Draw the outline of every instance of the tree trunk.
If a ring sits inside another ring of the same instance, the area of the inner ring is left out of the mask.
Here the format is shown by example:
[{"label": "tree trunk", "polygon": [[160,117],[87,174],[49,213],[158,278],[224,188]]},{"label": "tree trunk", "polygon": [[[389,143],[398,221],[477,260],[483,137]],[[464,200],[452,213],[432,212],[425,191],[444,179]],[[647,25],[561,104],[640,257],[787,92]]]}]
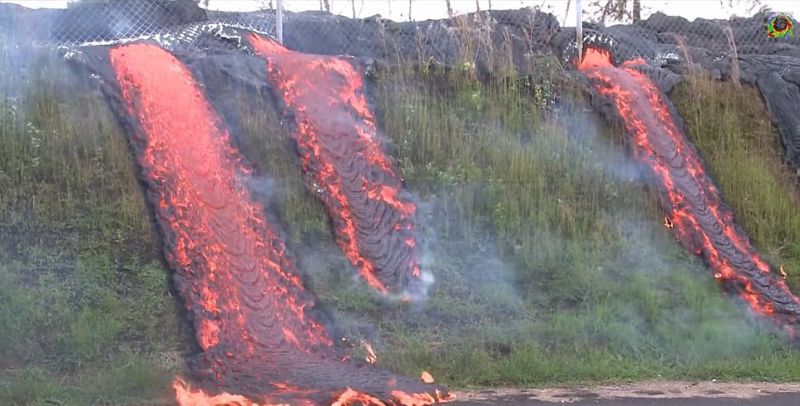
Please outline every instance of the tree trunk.
[{"label": "tree trunk", "polygon": [[633,0],[633,4],[632,19],[634,23],[639,22],[641,19],[641,7],[640,0]]},{"label": "tree trunk", "polygon": [[330,4],[329,0],[322,0],[326,11],[330,13]]},{"label": "tree trunk", "polygon": [[446,5],[447,9],[448,18],[453,18],[454,15],[453,12],[452,6],[450,0],[445,0]]},{"label": "tree trunk", "polygon": [[356,17],[356,11],[355,0],[351,0],[352,11],[353,19],[357,18]]},{"label": "tree trunk", "polygon": [[411,21],[412,21],[412,6],[413,0],[409,0],[408,16],[408,20]]}]

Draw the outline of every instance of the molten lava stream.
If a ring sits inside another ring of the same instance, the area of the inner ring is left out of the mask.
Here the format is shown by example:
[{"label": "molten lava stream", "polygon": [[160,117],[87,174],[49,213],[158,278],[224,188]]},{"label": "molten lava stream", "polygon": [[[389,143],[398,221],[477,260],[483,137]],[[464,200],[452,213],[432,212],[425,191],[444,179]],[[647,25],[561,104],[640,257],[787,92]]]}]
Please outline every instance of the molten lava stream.
[{"label": "molten lava stream", "polygon": [[442,398],[438,387],[391,374],[363,363],[340,361],[343,357],[335,351],[327,331],[306,312],[314,303],[286,255],[286,248],[265,217],[263,207],[251,199],[245,184],[251,172],[230,144],[230,137],[186,67],[171,54],[155,45],[142,43],[111,47],[109,57],[126,111],[122,114],[132,125],[131,143],[149,189],[165,244],[165,255],[175,274],[176,287],[193,317],[197,340],[203,352],[191,365],[200,389],[192,389],[182,380],[175,380],[176,394],[182,405],[330,404],[349,390],[364,398],[385,399],[387,404],[431,404]]},{"label": "molten lava stream", "polygon": [[382,293],[407,289],[413,294],[420,288],[420,269],[415,257],[414,216],[415,206],[402,192],[402,182],[391,162],[381,149],[374,120],[370,112],[363,88],[363,79],[350,62],[343,58],[305,54],[291,51],[271,40],[252,34],[249,39],[256,53],[267,60],[269,78],[289,109],[293,111],[296,122],[295,138],[301,156],[303,171],[311,175],[314,183],[308,187],[320,195],[332,220],[337,241],[347,257],[368,284]]},{"label": "molten lava stream", "polygon": [[734,224],[732,211],[724,204],[717,188],[706,174],[697,152],[676,125],[667,103],[654,83],[636,67],[642,60],[625,61],[620,67],[613,66],[609,51],[589,47],[579,68],[593,83],[597,91],[611,100],[631,137],[634,157],[649,167],[666,194],[666,202],[670,212],[663,224],[674,231],[680,243],[706,260],[718,280],[730,289],[736,291],[755,313],[768,317],[786,328],[791,333],[800,316],[800,300],[792,294],[784,280],[772,273],[769,266],[751,246],[748,239]]}]

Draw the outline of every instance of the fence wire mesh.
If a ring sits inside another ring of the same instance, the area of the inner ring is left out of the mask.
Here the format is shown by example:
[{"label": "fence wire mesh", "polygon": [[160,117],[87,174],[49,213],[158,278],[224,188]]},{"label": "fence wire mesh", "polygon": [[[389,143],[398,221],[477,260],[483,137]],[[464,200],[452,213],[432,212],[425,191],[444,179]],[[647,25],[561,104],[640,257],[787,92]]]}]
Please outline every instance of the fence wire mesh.
[{"label": "fence wire mesh", "polygon": [[[92,43],[120,41],[156,36],[203,24],[222,24],[277,36],[276,9],[280,3],[284,10],[282,29],[286,46],[308,52],[345,54],[383,58],[398,54],[415,54],[419,58],[448,59],[458,50],[465,33],[487,43],[496,43],[498,38],[516,36],[523,39],[531,52],[539,50],[548,43],[556,31],[573,32],[576,20],[576,1],[506,0],[380,0],[198,0],[84,0],[72,4],[55,17],[51,34],[47,40],[50,44],[72,46]],[[584,1],[581,19],[587,38],[600,33],[613,39],[626,57],[656,58],[659,51],[652,44],[677,45],[703,49],[715,54],[740,53],[779,53],[787,46],[800,46],[800,36],[794,33],[792,12],[763,10],[750,13],[751,17],[735,17],[727,19],[697,19],[693,21],[664,14],[670,11],[664,2],[642,2],[641,20],[632,24],[632,0],[609,15],[603,7],[608,1]],[[783,2],[773,2],[776,9],[787,4]]]}]

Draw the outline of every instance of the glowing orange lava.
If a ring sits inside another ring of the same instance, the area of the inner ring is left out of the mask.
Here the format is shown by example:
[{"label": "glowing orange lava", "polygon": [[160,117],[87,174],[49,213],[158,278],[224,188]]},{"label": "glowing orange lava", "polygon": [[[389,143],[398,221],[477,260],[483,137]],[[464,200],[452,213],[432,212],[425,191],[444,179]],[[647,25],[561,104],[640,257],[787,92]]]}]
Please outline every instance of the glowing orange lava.
[{"label": "glowing orange lava", "polygon": [[286,403],[274,404],[276,403],[257,403],[243,396],[231,394],[225,392],[215,395],[211,395],[200,389],[193,389],[183,379],[177,378],[173,381],[172,386],[176,393],[176,398],[180,406],[291,406]]},{"label": "glowing orange lava", "polygon": [[373,406],[386,406],[388,405],[379,399],[369,395],[358,392],[348,387],[330,406],[348,406],[352,405]]},{"label": "glowing orange lava", "polygon": [[416,259],[413,216],[416,209],[414,204],[402,194],[402,182],[391,162],[381,149],[374,120],[367,103],[362,77],[348,60],[338,57],[312,55],[291,51],[271,40],[253,34],[249,39],[256,53],[267,60],[269,76],[295,118],[296,129],[295,136],[302,160],[303,170],[313,176],[312,190],[319,191],[334,225],[337,241],[347,257],[367,283],[379,292],[401,291],[420,279],[421,273]]},{"label": "glowing orange lava", "polygon": [[[202,351],[190,364],[193,374],[203,389],[193,389],[180,378],[173,383],[178,402],[183,406],[228,405],[255,406],[331,404],[344,388],[352,388],[364,399],[387,399],[387,405],[430,405],[440,396],[439,388],[375,368],[343,359],[334,347],[326,329],[307,312],[315,305],[286,254],[286,247],[266,218],[262,205],[252,200],[246,184],[252,172],[232,146],[228,133],[186,66],[168,52],[152,44],[138,43],[112,47],[108,54],[131,131],[130,139],[162,232],[166,259],[175,272],[175,283],[193,320],[197,339]],[[434,401],[418,402],[426,396]]]},{"label": "glowing orange lava", "polygon": [[[732,212],[723,203],[719,192],[705,172],[697,153],[675,124],[668,106],[655,84],[635,67],[645,62],[640,60],[624,62],[620,67],[613,66],[609,51],[589,47],[579,69],[592,80],[597,91],[611,100],[631,137],[634,157],[650,168],[666,193],[666,201],[670,212],[664,224],[673,230],[680,243],[707,261],[716,279],[737,291],[754,312],[791,324],[796,322],[800,309],[800,302],[789,290],[784,281],[771,273],[769,266],[751,247],[748,239],[734,225]],[[780,309],[781,317],[775,314]]]},{"label": "glowing orange lava", "polygon": [[303,285],[284,254],[285,248],[263,216],[263,206],[252,201],[242,180],[251,174],[243,164],[238,154],[230,145],[229,136],[184,66],[169,53],[156,46],[144,44],[134,44],[110,49],[110,58],[130,114],[137,118],[146,138],[134,140],[140,147],[138,158],[148,182],[158,190],[157,214],[172,246],[167,252],[167,258],[179,272],[182,282],[192,284],[186,306],[200,306],[204,311],[196,321],[198,340],[206,352],[218,346],[245,343],[247,351],[254,352],[259,345],[261,319],[267,311],[280,328],[270,332],[305,351],[318,345],[328,346],[332,343],[325,330],[305,314],[305,309],[314,303],[302,297]]}]

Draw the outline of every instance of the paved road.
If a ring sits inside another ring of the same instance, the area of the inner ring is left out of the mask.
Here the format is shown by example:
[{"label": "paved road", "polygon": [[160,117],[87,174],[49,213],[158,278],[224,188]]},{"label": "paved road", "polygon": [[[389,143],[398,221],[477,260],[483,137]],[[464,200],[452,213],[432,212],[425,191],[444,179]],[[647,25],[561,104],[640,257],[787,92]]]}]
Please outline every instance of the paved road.
[{"label": "paved road", "polygon": [[626,384],[576,388],[553,388],[529,389],[499,388],[455,393],[458,400],[450,404],[454,406],[483,406],[487,405],[510,406],[553,406],[557,405],[582,406],[800,406],[800,383],[719,382],[715,381],[696,382],[666,381],[651,381]]},{"label": "paved road", "polygon": [[547,402],[536,400],[529,395],[503,395],[496,397],[487,397],[487,399],[464,401],[458,401],[448,404],[454,406],[482,406],[487,405],[510,406],[554,406],[560,404],[572,406],[800,406],[800,392],[790,394],[780,394],[765,396],[749,399],[725,398],[687,398],[669,399],[637,398],[615,399],[585,398],[575,401],[565,399],[562,403]]}]

